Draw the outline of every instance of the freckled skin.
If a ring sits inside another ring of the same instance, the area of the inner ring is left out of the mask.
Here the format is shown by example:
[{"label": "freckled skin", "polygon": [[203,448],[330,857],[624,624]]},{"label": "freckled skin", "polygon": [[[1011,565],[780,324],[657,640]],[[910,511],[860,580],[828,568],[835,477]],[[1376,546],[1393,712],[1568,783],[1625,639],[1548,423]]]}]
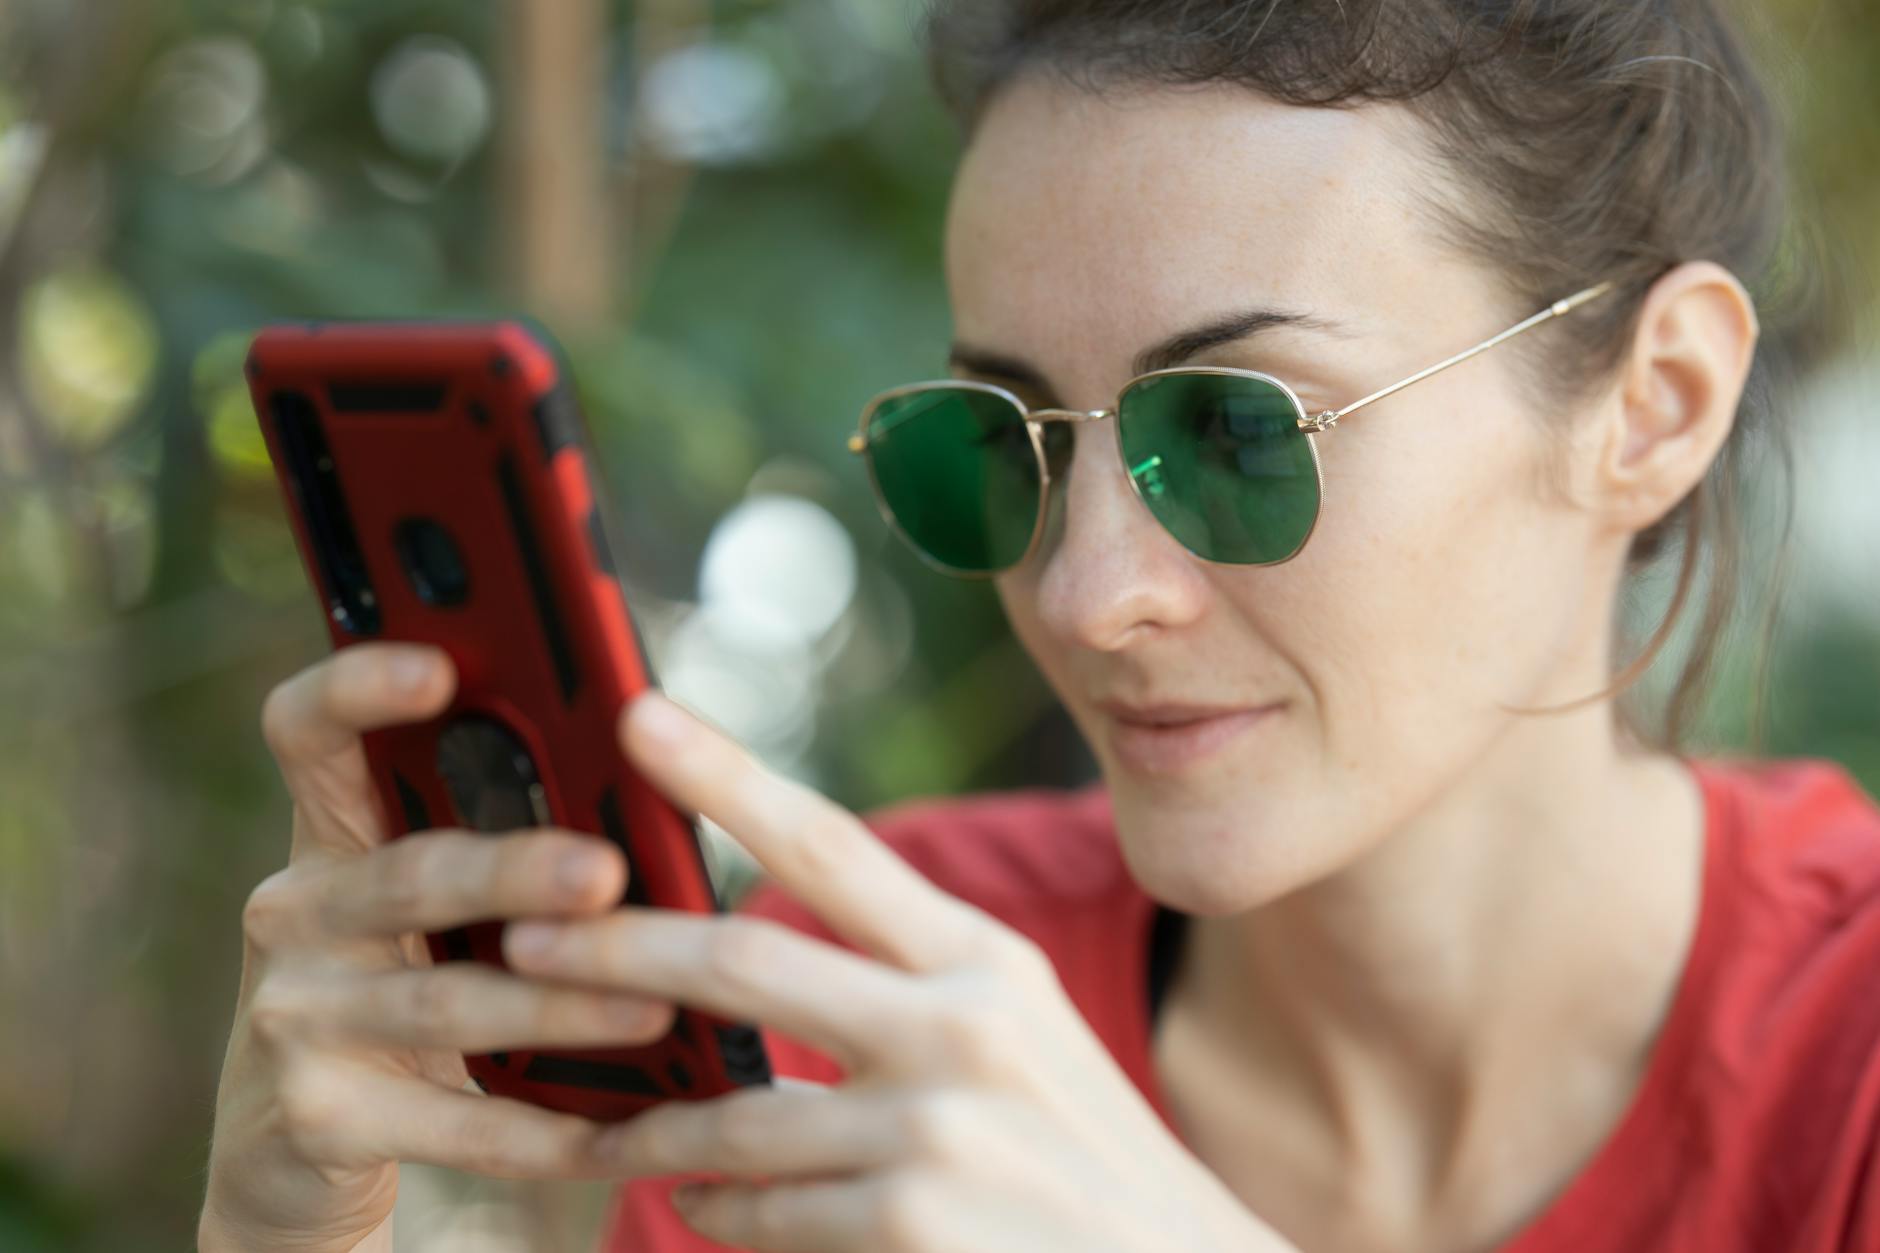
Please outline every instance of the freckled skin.
[{"label": "freckled skin", "polygon": [[[1125,855],[1151,893],[1198,914],[1246,910],[1353,862],[1518,733],[1516,719],[1495,706],[1570,699],[1601,687],[1616,550],[1584,514],[1543,490],[1546,425],[1515,386],[1508,344],[1364,408],[1318,440],[1325,476],[1324,510],[1309,544],[1293,562],[1266,568],[1208,565],[1184,551],[1131,495],[1107,424],[1079,428],[1058,524],[1028,565],[997,580],[1010,621],[1093,745],[1112,786]],[[1345,404],[1470,345],[1534,311],[1511,304],[1481,267],[1440,245],[1415,195],[1433,166],[1402,113],[1285,108],[1234,88],[1133,91],[1113,103],[1039,78],[1021,79],[995,100],[958,173],[947,226],[948,277],[959,337],[1039,365],[1069,408],[1111,407],[1138,348],[1208,317],[1261,302],[1346,323],[1349,336],[1280,328],[1191,362],[1265,369],[1291,382],[1310,411]],[[1216,702],[1288,700],[1284,715],[1180,780],[1144,778],[1116,768],[1091,701],[1101,695]]]}]

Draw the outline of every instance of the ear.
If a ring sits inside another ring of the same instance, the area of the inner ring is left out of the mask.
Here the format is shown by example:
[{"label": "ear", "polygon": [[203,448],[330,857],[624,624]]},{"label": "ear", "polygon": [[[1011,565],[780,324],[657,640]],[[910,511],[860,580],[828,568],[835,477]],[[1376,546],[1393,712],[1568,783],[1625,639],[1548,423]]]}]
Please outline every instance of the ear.
[{"label": "ear", "polygon": [[1683,262],[1654,283],[1644,299],[1617,384],[1617,402],[1609,406],[1595,476],[1600,505],[1614,529],[1636,534],[1665,515],[1702,479],[1730,434],[1753,357],[1760,326],[1750,296],[1733,272],[1713,261]]}]

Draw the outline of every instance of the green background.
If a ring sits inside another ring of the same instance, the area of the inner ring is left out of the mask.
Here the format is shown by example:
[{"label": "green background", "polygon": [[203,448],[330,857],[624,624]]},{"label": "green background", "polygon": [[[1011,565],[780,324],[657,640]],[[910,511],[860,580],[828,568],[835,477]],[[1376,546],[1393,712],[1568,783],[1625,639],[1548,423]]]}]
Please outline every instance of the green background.
[{"label": "green background", "polygon": [[[132,3],[0,2],[0,1060],[0,1250],[140,1250],[191,1244],[218,1070],[237,986],[241,902],[286,856],[287,805],[257,725],[265,691],[325,649],[239,372],[248,336],[270,318],[533,314],[557,334],[572,363],[625,543],[621,570],[669,685],[776,763],[857,809],[919,793],[1086,779],[1092,767],[982,585],[938,578],[892,541],[842,440],[874,390],[941,373],[949,325],[940,273],[940,224],[956,140],[920,75],[903,0],[508,4],[371,0]],[[1880,18],[1864,0],[1772,2],[1765,54],[1798,136],[1797,176],[1847,298],[1832,350],[1783,409],[1797,443],[1797,544],[1783,592],[1767,753],[1835,757],[1880,790],[1880,380],[1872,294],[1880,289]],[[400,1248],[586,1248],[605,1190],[591,1185],[500,1185],[415,1166],[402,1172]],[[1746,745],[1755,617],[1769,605],[1767,573],[1753,570],[1698,741],[1721,752]],[[516,48],[558,32],[593,50],[588,77],[545,74]],[[530,138],[523,117],[576,116],[587,146]],[[1667,581],[1662,570],[1641,586],[1631,613],[1648,630]],[[716,843],[728,891],[748,883],[748,865]],[[776,586],[763,571],[815,568],[821,583]],[[1642,689],[1659,694],[1679,659],[1675,647]]]}]

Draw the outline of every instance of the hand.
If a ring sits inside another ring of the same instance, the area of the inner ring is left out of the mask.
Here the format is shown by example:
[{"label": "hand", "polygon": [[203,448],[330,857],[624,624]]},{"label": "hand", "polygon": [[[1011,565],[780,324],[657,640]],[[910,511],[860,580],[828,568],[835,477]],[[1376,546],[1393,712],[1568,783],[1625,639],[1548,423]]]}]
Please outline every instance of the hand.
[{"label": "hand", "polygon": [[432,968],[421,932],[490,918],[588,916],[618,902],[628,869],[615,848],[591,836],[565,831],[527,831],[498,836],[459,831],[424,832],[389,842],[358,735],[366,729],[431,717],[449,702],[455,679],[442,650],[413,645],[365,644],[345,648],[273,689],[263,710],[263,729],[294,801],[289,864],[256,886],[243,911],[244,965],[234,1024],[219,1087],[199,1241],[201,1248],[353,1250],[369,1237],[386,1250],[399,1160],[423,1161],[501,1177],[601,1176],[590,1150],[602,1124],[469,1090],[461,1053],[537,1046],[587,1046],[649,1042],[670,1030],[674,1007],[662,999],[547,984],[472,962]]},{"label": "hand", "polygon": [[705,1183],[683,1217],[706,1236],[744,1249],[888,1253],[964,1249],[1034,1253],[1187,1249],[1277,1252],[1288,1247],[1171,1135],[1073,1007],[1041,949],[988,914],[936,888],[832,801],[763,769],[732,741],[654,693],[635,699],[623,718],[623,744],[636,766],[677,804],[721,824],[777,881],[860,953],[759,918],[628,908],[597,918],[507,928],[504,952],[517,970],[689,1005],[737,1019],[762,1021],[831,1055],[847,1074],[836,1088],[748,1089],[700,1102],[668,1102],[619,1125],[594,1150],[625,1176],[708,1170],[769,1180]]}]

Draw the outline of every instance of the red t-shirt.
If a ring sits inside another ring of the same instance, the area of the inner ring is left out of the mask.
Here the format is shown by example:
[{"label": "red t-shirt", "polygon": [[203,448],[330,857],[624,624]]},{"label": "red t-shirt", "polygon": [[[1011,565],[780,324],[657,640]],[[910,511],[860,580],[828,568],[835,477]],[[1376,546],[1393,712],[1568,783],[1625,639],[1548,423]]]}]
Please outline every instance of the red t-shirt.
[{"label": "red t-shirt", "polygon": [[[1589,1162],[1499,1253],[1880,1253],[1880,805],[1836,762],[1806,758],[1768,760],[1690,759],[1705,794],[1707,848],[1699,922],[1671,1008],[1628,1111]],[[1051,955],[1069,997],[1166,1123],[1171,1118],[1150,1066],[1153,1011],[1183,918],[1148,898],[1129,876],[1113,831],[1106,792],[1096,785],[1074,791],[1036,789],[905,803],[867,816],[870,827],[929,879],[1029,935]],[[686,1228],[666,1199],[677,1175],[630,1181],[617,1191],[605,1253],[697,1253],[728,1248]],[[829,1057],[765,1028],[776,1072],[833,1084],[843,1074]],[[773,883],[764,882],[738,906],[832,941],[828,928]]]}]

